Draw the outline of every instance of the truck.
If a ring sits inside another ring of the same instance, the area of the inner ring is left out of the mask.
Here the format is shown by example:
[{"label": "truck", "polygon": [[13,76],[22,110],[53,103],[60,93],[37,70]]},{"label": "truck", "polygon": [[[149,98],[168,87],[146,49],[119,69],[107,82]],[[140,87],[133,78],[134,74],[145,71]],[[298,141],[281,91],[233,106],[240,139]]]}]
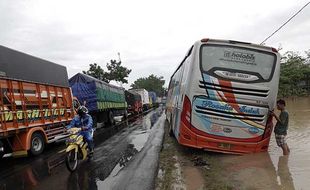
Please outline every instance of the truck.
[{"label": "truck", "polygon": [[164,98],[160,97],[157,97],[156,100],[156,102],[158,105],[162,103],[162,99]]},{"label": "truck", "polygon": [[115,86],[100,80],[88,75],[80,73],[78,73],[69,79],[69,84],[72,90],[73,95],[82,103],[89,109],[89,113],[92,117],[94,121],[94,126],[97,127],[96,123],[102,123],[112,125],[115,123],[114,116],[123,116],[123,118],[127,118],[128,114],[127,109],[127,104],[125,100],[125,88]]},{"label": "truck", "polygon": [[144,89],[130,89],[127,91],[132,92],[139,94],[141,96],[143,111],[147,111],[150,107],[150,103],[148,91]]},{"label": "truck", "polygon": [[0,45],[0,157],[2,158],[4,154],[10,153],[14,156],[22,156],[30,154],[34,155],[38,155],[42,153],[46,144],[54,142],[65,136],[64,127],[74,118],[73,98],[71,90],[68,84],[68,79],[66,67],[5,47]]},{"label": "truck", "polygon": [[150,107],[156,107],[157,106],[156,101],[156,97],[157,99],[156,93],[152,91],[150,91],[148,92],[150,101]]},{"label": "truck", "polygon": [[130,92],[126,90],[125,93],[125,97],[127,104],[128,108],[127,109],[128,113],[132,115],[136,115],[143,112],[142,108],[142,104],[141,97],[140,95],[134,92]]}]

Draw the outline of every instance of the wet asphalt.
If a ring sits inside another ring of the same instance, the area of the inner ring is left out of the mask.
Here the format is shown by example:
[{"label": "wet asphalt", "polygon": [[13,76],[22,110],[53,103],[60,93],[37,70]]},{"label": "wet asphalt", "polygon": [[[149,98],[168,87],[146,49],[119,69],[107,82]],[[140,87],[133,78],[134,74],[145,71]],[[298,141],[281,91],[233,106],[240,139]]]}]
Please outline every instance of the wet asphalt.
[{"label": "wet asphalt", "polygon": [[96,130],[94,135],[95,145],[95,153],[93,158],[89,161],[81,161],[78,170],[70,174],[64,163],[65,153],[61,151],[65,148],[64,142],[53,144],[48,146],[42,155],[35,157],[13,158],[3,158],[0,163],[0,190],[21,189],[68,189],[72,190],[87,189],[153,189],[154,185],[154,181],[157,174],[158,154],[160,150],[163,136],[163,125],[165,121],[162,108],[158,108],[143,115],[131,118],[126,121],[120,122],[113,126]]}]

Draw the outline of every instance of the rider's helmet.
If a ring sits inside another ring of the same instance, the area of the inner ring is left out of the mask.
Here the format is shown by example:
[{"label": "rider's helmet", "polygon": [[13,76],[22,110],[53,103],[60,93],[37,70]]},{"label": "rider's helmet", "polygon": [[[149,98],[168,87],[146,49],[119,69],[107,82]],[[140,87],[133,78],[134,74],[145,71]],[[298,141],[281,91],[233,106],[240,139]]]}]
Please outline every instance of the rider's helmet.
[{"label": "rider's helmet", "polygon": [[84,106],[79,106],[77,110],[77,114],[80,116],[82,116],[88,113],[88,109]]}]

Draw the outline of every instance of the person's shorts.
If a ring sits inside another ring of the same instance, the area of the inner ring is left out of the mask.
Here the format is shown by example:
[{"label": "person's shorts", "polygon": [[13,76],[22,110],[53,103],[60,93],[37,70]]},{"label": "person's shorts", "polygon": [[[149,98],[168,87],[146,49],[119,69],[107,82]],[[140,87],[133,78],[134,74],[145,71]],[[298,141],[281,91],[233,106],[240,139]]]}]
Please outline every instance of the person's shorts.
[{"label": "person's shorts", "polygon": [[275,136],[277,145],[280,147],[282,147],[285,143],[286,145],[286,135],[278,135],[276,134]]}]

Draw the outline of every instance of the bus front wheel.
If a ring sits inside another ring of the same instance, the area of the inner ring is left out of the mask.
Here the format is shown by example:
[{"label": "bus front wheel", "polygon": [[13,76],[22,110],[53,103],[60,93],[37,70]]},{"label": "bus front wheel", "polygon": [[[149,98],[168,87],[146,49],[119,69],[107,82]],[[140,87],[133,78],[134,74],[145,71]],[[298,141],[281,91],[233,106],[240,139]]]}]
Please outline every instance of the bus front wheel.
[{"label": "bus front wheel", "polygon": [[174,137],[173,126],[172,128],[173,124],[171,117],[172,119],[172,115],[170,118],[170,122],[168,122],[169,128],[169,135],[170,137]]}]

